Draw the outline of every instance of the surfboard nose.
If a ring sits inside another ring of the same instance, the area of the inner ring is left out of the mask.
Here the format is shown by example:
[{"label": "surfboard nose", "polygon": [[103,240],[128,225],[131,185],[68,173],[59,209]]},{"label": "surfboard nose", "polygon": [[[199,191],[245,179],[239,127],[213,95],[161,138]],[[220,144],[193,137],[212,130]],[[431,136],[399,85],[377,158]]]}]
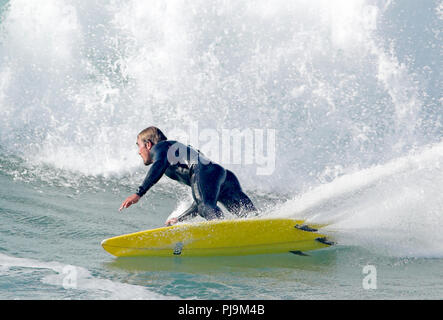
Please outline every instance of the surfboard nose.
[{"label": "surfboard nose", "polygon": [[106,245],[107,241],[107,239],[105,239],[101,241],[101,246],[104,247]]}]

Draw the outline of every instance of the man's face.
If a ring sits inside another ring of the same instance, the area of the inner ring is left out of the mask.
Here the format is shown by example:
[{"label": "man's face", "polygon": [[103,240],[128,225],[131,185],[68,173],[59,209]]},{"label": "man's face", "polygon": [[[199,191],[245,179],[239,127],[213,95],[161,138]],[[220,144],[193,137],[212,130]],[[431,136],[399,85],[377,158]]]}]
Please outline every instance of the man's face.
[{"label": "man's face", "polygon": [[152,146],[152,145],[150,142],[146,143],[139,138],[138,138],[136,143],[139,149],[139,154],[142,158],[145,165],[147,165],[151,164],[150,150]]}]

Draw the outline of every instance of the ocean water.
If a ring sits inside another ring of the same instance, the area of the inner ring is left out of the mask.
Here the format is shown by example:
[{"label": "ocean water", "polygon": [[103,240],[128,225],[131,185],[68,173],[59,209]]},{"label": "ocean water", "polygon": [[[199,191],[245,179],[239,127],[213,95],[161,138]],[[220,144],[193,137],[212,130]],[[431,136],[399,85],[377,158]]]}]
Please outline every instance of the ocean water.
[{"label": "ocean water", "polygon": [[[314,1],[146,1],[4,0],[0,2],[0,299],[441,299],[443,295],[443,204],[442,49],[443,1],[318,0]],[[284,254],[237,257],[129,259],[117,259],[103,250],[99,242],[108,237],[162,226],[167,218],[178,213],[191,203],[190,190],[164,177],[134,206],[119,213],[120,202],[136,191],[147,171],[135,147],[137,133],[151,124],[160,127],[169,138],[191,143],[235,172],[263,217],[288,217],[329,224],[322,231],[338,244],[303,256]],[[239,149],[230,149],[236,142],[222,139],[235,130],[254,133],[254,149],[245,137]],[[233,154],[240,150],[238,162]]]}]

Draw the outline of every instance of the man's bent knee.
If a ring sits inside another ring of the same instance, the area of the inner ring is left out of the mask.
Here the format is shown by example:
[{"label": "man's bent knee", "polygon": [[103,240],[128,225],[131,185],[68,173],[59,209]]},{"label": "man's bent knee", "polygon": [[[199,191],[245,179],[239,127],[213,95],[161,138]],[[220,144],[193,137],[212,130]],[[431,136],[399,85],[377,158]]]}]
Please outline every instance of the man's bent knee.
[{"label": "man's bent knee", "polygon": [[218,207],[205,204],[199,204],[198,207],[198,214],[204,218],[208,220],[218,219],[222,219],[224,216],[222,210]]}]

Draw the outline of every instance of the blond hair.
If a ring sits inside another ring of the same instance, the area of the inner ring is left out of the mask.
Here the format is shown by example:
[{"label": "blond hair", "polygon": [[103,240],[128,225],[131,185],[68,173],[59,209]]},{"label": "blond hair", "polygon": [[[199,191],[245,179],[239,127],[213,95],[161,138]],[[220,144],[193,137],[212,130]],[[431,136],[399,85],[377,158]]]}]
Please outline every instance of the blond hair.
[{"label": "blond hair", "polygon": [[167,138],[159,128],[152,126],[143,130],[138,134],[137,138],[140,138],[143,142],[147,143],[149,141],[154,144],[156,144],[161,141],[166,140],[167,140]]}]

